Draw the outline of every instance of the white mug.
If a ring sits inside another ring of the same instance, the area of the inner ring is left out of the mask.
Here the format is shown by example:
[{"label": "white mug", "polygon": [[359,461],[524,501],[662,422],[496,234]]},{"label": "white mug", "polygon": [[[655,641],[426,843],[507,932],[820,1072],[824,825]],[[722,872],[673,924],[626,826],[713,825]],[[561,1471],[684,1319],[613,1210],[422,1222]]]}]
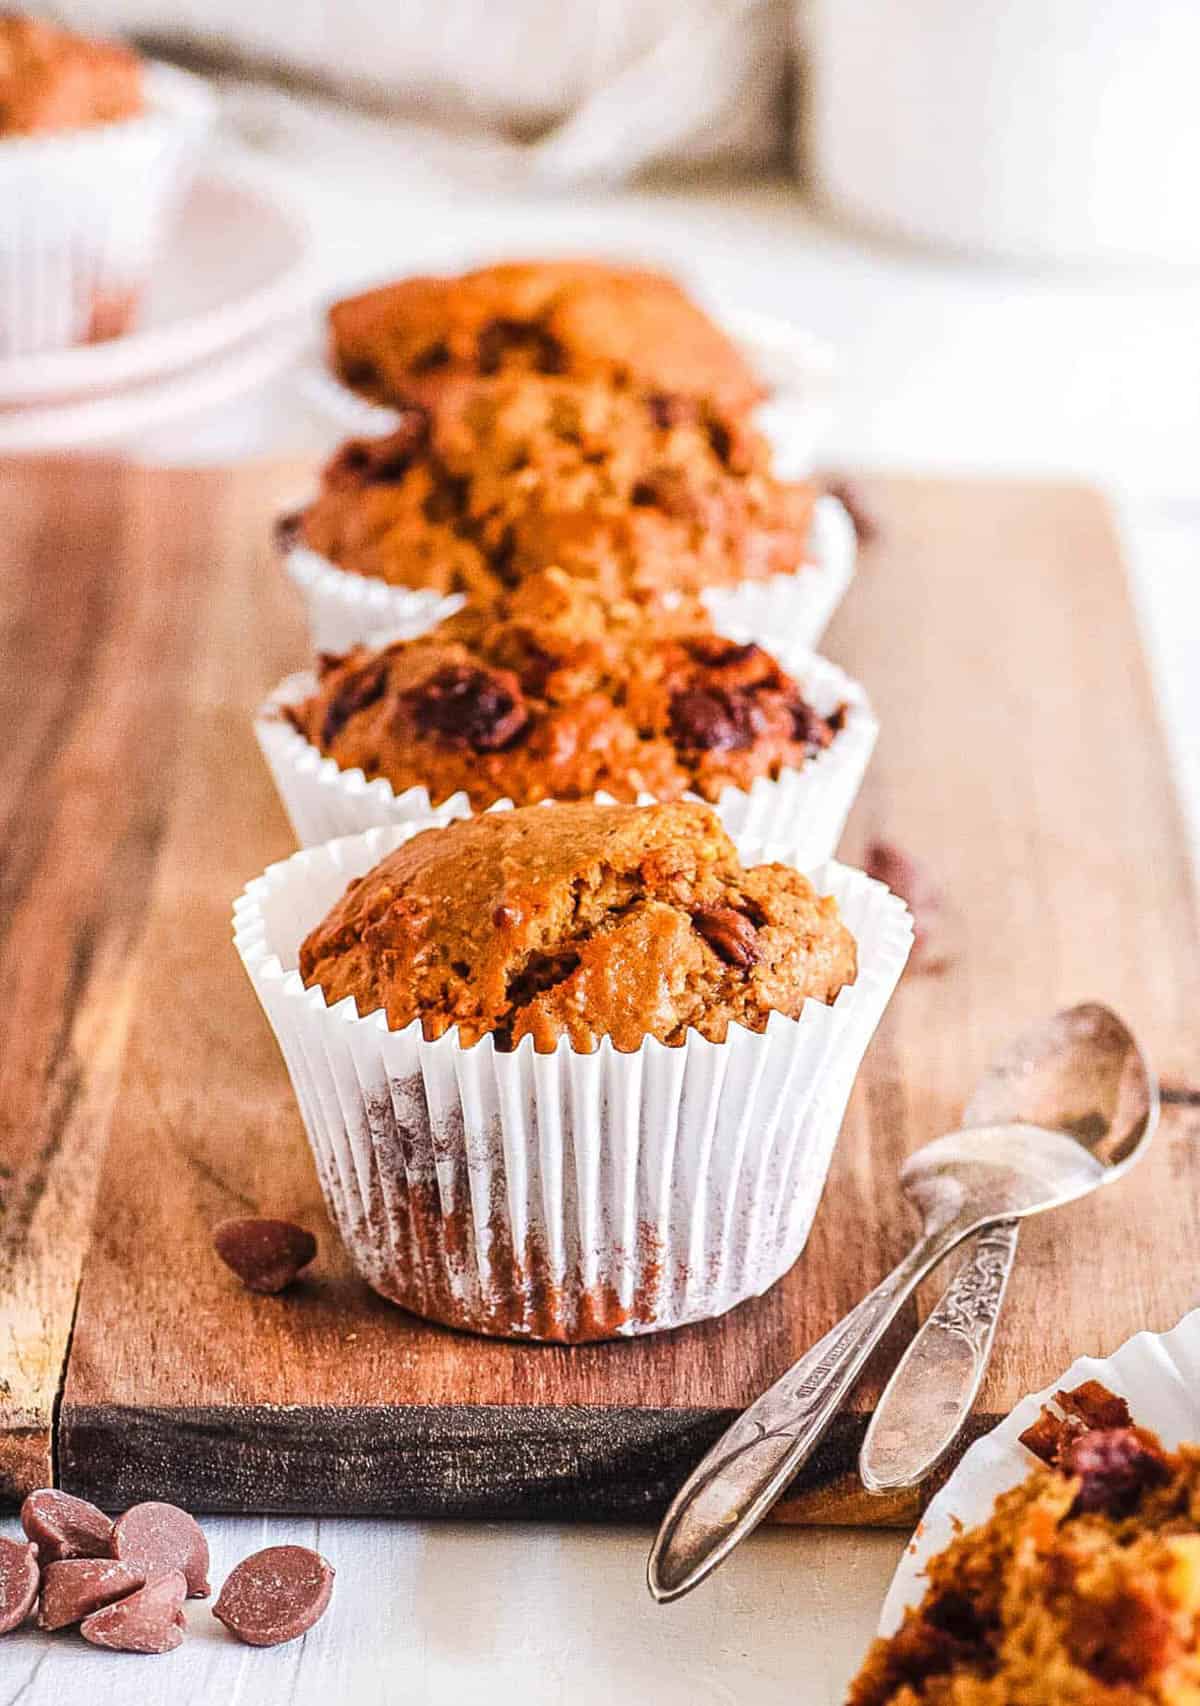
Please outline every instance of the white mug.
[{"label": "white mug", "polygon": [[799,0],[795,18],[811,82],[802,145],[815,190],[832,208],[858,221],[919,241],[1022,258],[1116,262],[1143,261],[1200,262],[1200,9],[1199,0]]}]

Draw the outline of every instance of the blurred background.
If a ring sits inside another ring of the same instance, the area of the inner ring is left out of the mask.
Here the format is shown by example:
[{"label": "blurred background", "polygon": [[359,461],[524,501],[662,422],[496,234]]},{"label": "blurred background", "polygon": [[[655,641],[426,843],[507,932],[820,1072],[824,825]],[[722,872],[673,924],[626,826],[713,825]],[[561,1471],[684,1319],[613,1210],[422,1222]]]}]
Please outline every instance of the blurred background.
[{"label": "blurred background", "polygon": [[[643,0],[258,0],[68,0],[49,14],[81,30],[115,32],[213,77],[221,97],[212,168],[251,170],[285,196],[311,228],[310,299],[389,273],[527,250],[588,249],[650,256],[682,269],[712,299],[786,317],[837,352],[828,372],[828,454],[868,461],[1074,471],[1158,496],[1192,493],[1200,407],[1198,308],[1200,115],[1190,82],[1200,55],[1200,14],[1190,0],[1144,0],[1137,6],[1061,0]],[[249,265],[217,244],[210,265]],[[238,412],[248,448],[259,425]],[[210,442],[223,451],[230,422]]]},{"label": "blurred background", "polygon": [[[973,0],[425,0],[170,0],[67,0],[46,14],[80,30],[113,32],[201,74],[220,98],[201,169],[153,278],[138,335],[81,352],[94,368],[0,364],[0,451],[114,445],[162,463],[326,450],[340,430],[310,402],[304,374],[317,363],[319,304],[353,286],[409,271],[515,255],[583,251],[649,258],[677,270],[717,308],[789,322],[806,365],[810,441],[825,464],[1072,475],[1101,483],[1118,499],[1159,670],[1171,726],[1200,727],[1179,600],[1194,582],[1200,527],[1200,269],[1200,110],[1192,84],[1200,53],[1200,11],[1191,0]],[[1189,797],[1200,801],[1200,759],[1190,745],[1178,753]]]}]

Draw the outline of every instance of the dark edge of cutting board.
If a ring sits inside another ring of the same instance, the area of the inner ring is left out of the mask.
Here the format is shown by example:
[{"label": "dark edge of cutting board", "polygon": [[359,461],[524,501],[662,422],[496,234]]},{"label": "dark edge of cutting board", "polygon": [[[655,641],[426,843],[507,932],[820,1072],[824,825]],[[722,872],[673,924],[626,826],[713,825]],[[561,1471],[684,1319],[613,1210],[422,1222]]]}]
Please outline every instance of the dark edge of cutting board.
[{"label": "dark edge of cutting board", "polygon": [[[662,1514],[679,1482],[680,1466],[695,1462],[738,1413],[698,1409],[658,1410],[643,1407],[456,1405],[229,1409],[213,1407],[170,1410],[66,1405],[59,1424],[61,1485],[111,1511],[152,1496],[205,1512],[339,1513],[347,1515],[494,1519],[653,1520]],[[791,1505],[851,1477],[867,1421],[840,1417],[789,1493]],[[861,1501],[880,1523],[911,1523],[915,1497],[871,1502]],[[976,1416],[959,1452],[1001,1418]]]}]

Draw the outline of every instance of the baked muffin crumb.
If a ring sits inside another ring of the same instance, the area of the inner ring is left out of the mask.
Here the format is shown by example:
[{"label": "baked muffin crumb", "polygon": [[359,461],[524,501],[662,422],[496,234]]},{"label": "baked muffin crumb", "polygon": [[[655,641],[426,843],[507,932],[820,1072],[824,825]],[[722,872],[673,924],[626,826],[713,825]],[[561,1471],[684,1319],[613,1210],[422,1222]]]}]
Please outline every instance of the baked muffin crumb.
[{"label": "baked muffin crumb", "polygon": [[928,1591],[891,1638],[876,1640],[849,1693],[849,1706],[1124,1706],[1190,1706],[1200,1695],[1200,1446],[1186,1445],[1169,1454],[1154,1435],[1134,1425],[1124,1401],[1091,1380],[1073,1392],[1062,1392],[1021,1439],[1043,1461],[1022,1484],[1001,1495],[985,1524],[957,1536],[927,1567]]},{"label": "baked muffin crumb", "polygon": [[631,803],[644,793],[666,801],[690,792],[715,803],[726,786],[741,789],[801,767],[833,743],[844,722],[845,705],[818,712],[795,680],[758,644],[732,642],[715,633],[702,607],[686,604],[650,623],[639,605],[605,600],[595,587],[552,569],[529,579],[490,612],[470,607],[416,638],[321,660],[318,691],[284,713],[301,735],[343,768],[386,779],[397,794],[423,786],[435,806],[462,791],[477,811],[506,798],[518,805],[592,797],[598,791]]},{"label": "baked muffin crumb", "polygon": [[856,948],[832,898],[818,896],[802,873],[780,863],[744,867],[714,813],[703,805],[684,802],[644,807],[575,803],[491,813],[423,831],[404,843],[349,889],[300,947],[300,972],[307,986],[319,985],[331,1003],[353,995],[360,1014],[382,1009],[394,1030],[420,1018],[430,1040],[455,1027],[463,1047],[491,1034],[502,1051],[529,1035],[537,1052],[550,1052],[564,1036],[574,1049],[590,1053],[606,1035],[620,1052],[634,1052],[649,1036],[677,1047],[692,1029],[712,1041],[724,1041],[731,1023],[762,1032],[773,1012],[797,1018],[807,998],[829,1003],[856,976]]},{"label": "baked muffin crumb", "polygon": [[331,362],[345,384],[376,401],[437,403],[458,382],[501,375],[563,376],[654,393],[684,393],[706,396],[733,415],[745,414],[766,391],[737,348],[671,278],[647,270],[585,260],[511,263],[482,268],[456,277],[413,277],[336,302],[329,314]]},{"label": "baked muffin crumb", "polygon": [[137,116],[144,110],[142,64],[135,52],[117,43],[84,37],[40,19],[16,12],[0,12],[0,136],[42,135],[73,130]]},{"label": "baked muffin crumb", "polygon": [[494,600],[529,575],[552,565],[593,582],[608,596],[656,599],[798,571],[806,562],[815,501],[812,485],[775,479],[763,435],[693,398],[642,397],[591,382],[516,375],[460,387],[434,412],[409,407],[393,432],[381,438],[349,440],[326,466],[318,495],[297,522],[302,543],[343,569],[392,584]]}]

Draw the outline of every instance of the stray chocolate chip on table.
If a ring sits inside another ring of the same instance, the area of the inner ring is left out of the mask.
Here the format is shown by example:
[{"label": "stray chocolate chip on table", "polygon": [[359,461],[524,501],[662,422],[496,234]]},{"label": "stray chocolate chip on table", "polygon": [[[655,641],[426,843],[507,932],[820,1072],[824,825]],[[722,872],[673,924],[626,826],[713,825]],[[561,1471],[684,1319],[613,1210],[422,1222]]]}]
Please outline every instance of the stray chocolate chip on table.
[{"label": "stray chocolate chip on table", "polygon": [[39,1562],[43,1567],[58,1560],[81,1558],[107,1558],[110,1554],[112,1524],[109,1518],[94,1505],[54,1488],[42,1488],[28,1494],[21,1508],[20,1519],[28,1539],[36,1544]]},{"label": "stray chocolate chip on table", "polygon": [[315,1257],[317,1250],[316,1239],[305,1229],[288,1221],[265,1218],[236,1218],[221,1222],[213,1231],[213,1243],[217,1253],[248,1289],[265,1294],[276,1294],[290,1284]]},{"label": "stray chocolate chip on table", "polygon": [[117,1560],[102,1558],[74,1558],[55,1561],[46,1566],[42,1574],[38,1627],[47,1632],[69,1627],[145,1585],[145,1579],[142,1573]]},{"label": "stray chocolate chip on table", "polygon": [[112,1650],[148,1654],[166,1653],[181,1645],[186,1624],[181,1610],[188,1591],[185,1575],[179,1570],[168,1570],[129,1595],[92,1613],[82,1621],[81,1634],[92,1644]]},{"label": "stray chocolate chip on table", "polygon": [[881,532],[879,516],[859,481],[840,475],[828,475],[822,483],[826,493],[840,502],[850,518],[859,544],[865,546],[874,543],[879,539]]},{"label": "stray chocolate chip on table", "polygon": [[24,1622],[32,1609],[38,1593],[39,1577],[36,1547],[32,1544],[0,1537],[0,1635],[10,1632]]},{"label": "stray chocolate chip on table", "polygon": [[212,1612],[241,1641],[254,1646],[273,1646],[296,1638],[312,1627],[325,1612],[330,1600],[335,1572],[325,1559],[312,1550],[294,1544],[267,1548],[248,1557],[229,1574]]},{"label": "stray chocolate chip on table", "polygon": [[891,843],[876,839],[868,846],[864,862],[867,874],[883,882],[907,904],[913,916],[914,931],[913,946],[907,969],[914,974],[944,972],[957,959],[959,951],[959,920],[947,903],[942,887],[928,867]]},{"label": "stray chocolate chip on table", "polygon": [[143,1575],[148,1582],[163,1573],[178,1570],[183,1574],[189,1597],[206,1597],[210,1591],[207,1577],[209,1558],[207,1542],[195,1519],[179,1507],[161,1502],[149,1501],[133,1506],[118,1518],[113,1528],[112,1555]]}]

